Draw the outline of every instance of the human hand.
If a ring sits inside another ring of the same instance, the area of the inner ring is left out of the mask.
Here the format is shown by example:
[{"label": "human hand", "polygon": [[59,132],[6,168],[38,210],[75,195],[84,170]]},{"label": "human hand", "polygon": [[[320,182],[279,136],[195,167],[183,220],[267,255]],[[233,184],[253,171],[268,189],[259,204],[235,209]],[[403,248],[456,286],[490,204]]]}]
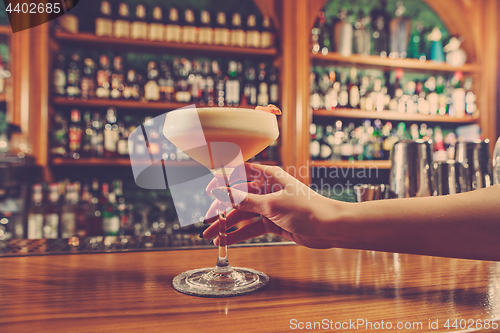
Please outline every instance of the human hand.
[{"label": "human hand", "polygon": [[[326,226],[342,203],[324,197],[315,192],[279,167],[254,164],[246,164],[234,171],[230,179],[230,183],[240,180],[249,182],[232,185],[228,190],[232,196],[234,205],[234,210],[227,214],[226,229],[243,222],[243,226],[227,235],[227,245],[236,243],[268,233],[273,233],[284,237],[306,247],[315,248],[329,248],[333,246],[331,239],[333,235],[326,233]],[[218,200],[214,201],[206,216],[215,216],[204,221],[213,224],[203,232],[203,237],[207,239],[217,237],[219,230],[219,222],[215,212],[225,197],[218,196],[215,191]],[[209,194],[218,186],[214,179],[208,185],[206,190]],[[219,237],[214,240],[214,245],[218,245]]]}]

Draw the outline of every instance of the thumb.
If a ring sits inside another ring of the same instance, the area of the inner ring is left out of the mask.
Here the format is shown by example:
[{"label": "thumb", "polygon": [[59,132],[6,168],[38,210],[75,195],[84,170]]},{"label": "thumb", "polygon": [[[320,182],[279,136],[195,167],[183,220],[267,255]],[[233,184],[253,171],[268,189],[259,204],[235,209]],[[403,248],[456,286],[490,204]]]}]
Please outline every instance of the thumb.
[{"label": "thumb", "polygon": [[269,202],[270,198],[266,195],[261,195],[253,194],[241,191],[233,188],[228,188],[229,192],[232,202],[233,207],[239,210],[243,211],[252,212],[265,215]]}]

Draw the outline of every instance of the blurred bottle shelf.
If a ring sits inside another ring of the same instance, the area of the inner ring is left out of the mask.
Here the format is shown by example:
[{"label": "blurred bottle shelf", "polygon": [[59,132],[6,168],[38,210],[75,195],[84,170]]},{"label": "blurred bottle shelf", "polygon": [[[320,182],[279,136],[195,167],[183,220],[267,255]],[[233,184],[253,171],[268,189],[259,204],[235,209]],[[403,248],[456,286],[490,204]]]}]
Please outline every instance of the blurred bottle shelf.
[{"label": "blurred bottle shelf", "polygon": [[227,55],[256,56],[276,56],[279,51],[275,48],[264,49],[245,47],[236,47],[216,45],[193,44],[140,40],[106,37],[99,37],[93,34],[85,33],[74,34],[56,31],[54,34],[55,39],[61,41],[78,44],[78,46],[87,45],[107,47],[105,48],[124,46],[129,47],[137,47],[142,49],[169,50],[173,50],[190,51],[199,53],[205,55],[209,54],[214,55],[219,55],[223,53]]},{"label": "blurred bottle shelf", "polygon": [[479,117],[475,116],[468,116],[464,118],[453,118],[448,115],[441,116],[439,115],[425,115],[416,113],[412,114],[404,113],[400,113],[396,111],[385,111],[381,112],[371,111],[365,111],[357,109],[334,109],[330,110],[323,109],[313,110],[313,116],[321,116],[341,118],[371,119],[376,119],[398,121],[432,122],[437,123],[444,123],[467,124],[478,122]]},{"label": "blurred bottle shelf", "polygon": [[12,33],[12,29],[11,26],[7,25],[0,25],[0,35],[10,35]]},{"label": "blurred bottle shelf", "polygon": [[311,54],[313,59],[321,62],[346,64],[367,67],[377,67],[388,70],[398,68],[423,71],[442,72],[453,72],[460,71],[466,73],[476,73],[480,72],[480,66],[476,64],[467,64],[457,67],[451,66],[444,62],[437,62],[428,60],[422,61],[418,59],[396,59],[384,58],[374,55],[365,55],[353,54],[347,57],[335,52],[324,55],[319,53],[317,54]]},{"label": "blurred bottle shelf", "polygon": [[[82,158],[78,159],[68,158],[52,158],[51,162],[53,166],[85,166],[108,167],[126,167],[131,166],[130,159],[128,158],[104,159],[106,158]],[[192,160],[188,160],[184,161],[165,161],[163,162],[169,166],[187,167],[192,166],[199,166],[200,164]],[[278,165],[277,161],[259,161],[257,160],[250,163],[257,163],[265,165]]]},{"label": "blurred bottle shelf", "polygon": [[337,161],[326,161],[314,160],[309,162],[312,167],[320,167],[335,168],[333,167],[342,168],[366,168],[387,169],[391,169],[391,161],[387,160],[374,160],[352,161],[343,161],[345,160]]},{"label": "blurred bottle shelf", "polygon": [[[64,97],[54,97],[52,100],[53,104],[59,106],[82,107],[114,107],[124,109],[136,109],[159,110],[172,110],[192,105],[196,103],[162,102],[156,102],[152,101],[148,102],[144,102],[133,100],[111,99],[95,99],[83,100],[76,98],[71,100]],[[233,106],[239,108],[245,108],[254,109],[256,106],[248,105]],[[195,105],[198,107],[208,107],[206,104],[205,106]]]}]

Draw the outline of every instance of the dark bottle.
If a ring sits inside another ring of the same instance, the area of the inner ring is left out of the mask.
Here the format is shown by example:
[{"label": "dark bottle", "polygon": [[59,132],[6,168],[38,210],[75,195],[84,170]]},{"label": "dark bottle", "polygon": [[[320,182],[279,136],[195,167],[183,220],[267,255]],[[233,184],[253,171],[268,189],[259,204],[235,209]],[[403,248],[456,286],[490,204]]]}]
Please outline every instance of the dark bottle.
[{"label": "dark bottle", "polygon": [[228,66],[228,79],[225,84],[225,90],[226,106],[235,106],[239,105],[240,101],[240,82],[237,77],[237,66],[238,66],[236,61],[229,61]]},{"label": "dark bottle", "polygon": [[112,12],[111,5],[110,1],[102,0],[100,6],[100,11],[99,15],[95,20],[95,35],[102,37],[112,37],[113,33],[113,27]]},{"label": "dark bottle", "polygon": [[200,13],[200,20],[199,35],[198,42],[201,44],[206,44],[210,45],[214,43],[213,38],[214,31],[211,24],[211,19],[210,12],[206,10],[202,10]]},{"label": "dark bottle", "polygon": [[80,57],[77,53],[73,53],[70,58],[66,72],[67,82],[66,92],[68,99],[73,99],[81,95],[80,83],[82,75]]},{"label": "dark bottle", "polygon": [[241,16],[239,13],[234,13],[232,16],[232,20],[230,36],[231,36],[231,41],[230,45],[233,46],[244,47],[246,44],[246,33],[243,29],[243,26]]},{"label": "dark bottle", "polygon": [[49,196],[48,194],[49,203],[45,209],[44,214],[44,218],[43,237],[47,239],[55,239],[59,237],[60,212],[60,208],[58,204],[59,200],[59,189],[57,183],[54,183],[49,186]]},{"label": "dark bottle", "polygon": [[243,92],[243,99],[242,104],[251,105],[257,105],[257,90],[256,79],[257,79],[255,67],[251,65],[246,68],[245,74],[245,82]]},{"label": "dark bottle", "polygon": [[202,90],[202,94],[201,101],[204,105],[213,106],[215,99],[215,89],[214,85],[215,85],[214,77],[211,72],[211,66],[210,61],[206,60],[203,62],[202,69],[203,79],[205,83],[205,89]]},{"label": "dark bottle", "polygon": [[91,151],[91,155],[94,157],[104,157],[104,141],[103,124],[100,117],[100,114],[96,112],[93,115],[92,124],[92,128]]},{"label": "dark bottle", "polygon": [[196,26],[195,19],[195,15],[193,10],[188,8],[184,12],[184,19],[182,31],[182,36],[181,41],[184,43],[197,43],[197,35],[198,29]]},{"label": "dark bottle", "polygon": [[61,225],[60,230],[61,238],[69,238],[76,235],[76,205],[78,201],[78,194],[73,184],[66,184],[66,192],[64,196],[64,200],[63,204],[61,208]]},{"label": "dark bottle", "polygon": [[63,54],[59,54],[57,60],[57,64],[53,72],[53,91],[55,95],[64,96],[66,95],[66,83],[67,85],[65,66],[65,58]]},{"label": "dark bottle", "polygon": [[152,41],[163,41],[164,37],[163,13],[161,6],[154,6],[152,11],[151,22],[149,23],[148,32],[148,39]]},{"label": "dark bottle", "polygon": [[113,26],[113,34],[115,38],[130,38],[130,25],[129,8],[128,4],[124,2],[120,2],[118,6],[118,18],[114,21]]},{"label": "dark bottle", "polygon": [[90,214],[90,208],[92,196],[91,196],[88,185],[84,185],[82,191],[81,195],[80,200],[78,200],[75,208],[76,226],[76,233],[79,237],[83,238],[87,237],[87,219]]},{"label": "dark bottle", "polygon": [[169,10],[168,22],[165,26],[165,31],[164,40],[167,42],[181,42],[181,28],[179,22],[179,13],[177,8],[171,7]]},{"label": "dark bottle", "polygon": [[81,99],[86,100],[91,99],[95,97],[96,89],[95,79],[96,75],[95,71],[96,69],[95,63],[93,59],[87,56],[84,61],[83,75],[81,81]]},{"label": "dark bottle", "polygon": [[111,79],[110,62],[108,56],[102,54],[99,59],[99,69],[97,72],[97,83],[96,96],[99,98],[109,98],[110,94],[111,83]]},{"label": "dark bottle", "polygon": [[258,88],[257,103],[258,105],[267,106],[269,103],[269,89],[268,85],[267,80],[266,66],[264,62],[259,64],[258,77],[257,75],[258,81]]},{"label": "dark bottle", "polygon": [[273,66],[271,66],[269,76],[269,103],[275,105],[279,103],[279,89],[277,73],[277,68]]},{"label": "dark bottle", "polygon": [[118,125],[119,139],[117,143],[117,151],[118,155],[122,156],[126,156],[129,155],[128,138],[130,133],[128,129],[126,128],[122,122],[119,122]]},{"label": "dark bottle", "polygon": [[199,103],[201,99],[202,91],[204,88],[204,82],[202,74],[202,63],[196,60],[192,60],[192,74],[189,75],[188,80],[188,89],[191,93],[191,103]]},{"label": "dark bottle", "polygon": [[39,239],[43,238],[43,234],[44,214],[45,208],[43,205],[43,193],[41,184],[34,184],[32,188],[32,197],[31,204],[28,210],[27,225],[27,239]]},{"label": "dark bottle", "polygon": [[185,58],[179,59],[174,59],[174,73],[178,74],[174,76],[177,78],[176,85],[175,100],[178,102],[188,103],[191,102],[191,94],[189,90],[188,78],[191,70],[191,62]]},{"label": "dark bottle", "polygon": [[126,99],[130,99],[139,100],[140,98],[139,87],[136,70],[132,69],[127,70],[127,75],[122,96]]},{"label": "dark bottle", "polygon": [[160,88],[158,84],[159,72],[156,62],[150,60],[147,67],[147,82],[144,87],[145,96],[144,94],[145,100],[158,101],[160,100]]},{"label": "dark bottle", "polygon": [[106,115],[106,123],[104,126],[104,156],[108,158],[111,157],[115,157],[118,155],[117,150],[117,146],[119,138],[119,134],[117,122],[116,109],[112,108],[108,108]]},{"label": "dark bottle", "polygon": [[73,109],[71,112],[71,120],[69,128],[69,148],[70,156],[76,159],[80,158],[80,152],[82,144],[82,132],[81,115],[79,110]]},{"label": "dark bottle", "polygon": [[81,153],[82,157],[89,157],[91,156],[92,136],[93,133],[91,116],[90,112],[87,111],[83,113],[83,120],[84,130],[82,134],[82,146]]},{"label": "dark bottle", "polygon": [[121,56],[115,56],[113,59],[113,69],[111,77],[111,87],[110,98],[117,99],[122,97],[124,88],[125,74],[123,64],[123,60]]},{"label": "dark bottle", "polygon": [[225,105],[226,101],[225,90],[225,80],[221,70],[219,64],[215,59],[213,62],[212,60],[212,72],[214,76],[215,89],[216,105],[221,107]]},{"label": "dark bottle", "polygon": [[261,46],[261,34],[257,26],[256,16],[254,14],[250,14],[247,18],[246,29],[246,46],[249,47],[260,48]]},{"label": "dark bottle", "polygon": [[214,44],[217,45],[222,45],[226,46],[230,45],[230,31],[229,31],[226,19],[226,14],[221,11],[217,13],[216,24],[215,28],[214,29]]},{"label": "dark bottle", "polygon": [[160,92],[160,100],[167,102],[170,102],[174,100],[175,86],[174,77],[173,79],[172,71],[169,65],[164,61],[162,61],[160,66],[161,71],[160,78],[158,81]]},{"label": "dark bottle", "polygon": [[350,56],[352,53],[353,31],[353,27],[351,23],[347,21],[348,14],[344,7],[342,8],[338,15],[339,20],[335,23],[334,29],[335,51],[346,57]]},{"label": "dark bottle", "polygon": [[263,17],[261,33],[261,47],[264,48],[269,48],[274,47],[275,41],[275,33],[273,29],[271,20],[269,16],[265,15]]},{"label": "dark bottle", "polygon": [[383,57],[387,57],[389,46],[389,19],[387,11],[387,0],[381,0],[380,8],[376,8],[372,11],[371,16],[373,31],[372,35],[374,43],[374,53]]},{"label": "dark bottle", "polygon": [[320,141],[317,135],[321,136],[322,131],[320,126],[316,126],[316,124],[312,123],[311,122],[309,130],[311,137],[310,143],[309,146],[309,151],[312,160],[319,160],[320,158]]},{"label": "dark bottle", "polygon": [[366,27],[368,19],[364,17],[364,13],[361,9],[358,13],[358,18],[354,25],[353,42],[353,49],[354,53],[364,55],[370,55],[370,35]]},{"label": "dark bottle", "polygon": [[99,182],[96,178],[92,182],[92,192],[87,196],[91,199],[89,201],[88,214],[86,218],[86,232],[87,236],[100,236],[102,232],[102,214],[100,209],[99,200]]},{"label": "dark bottle", "polygon": [[118,213],[116,207],[116,196],[114,192],[109,193],[109,188],[107,184],[103,184],[103,200],[101,204],[103,233],[103,236],[117,236],[119,233],[120,225],[120,221]]},{"label": "dark bottle", "polygon": [[135,16],[130,26],[130,39],[141,39],[146,40],[148,35],[148,25],[146,19],[146,8],[144,4],[137,4],[135,11]]},{"label": "dark bottle", "polygon": [[68,125],[67,121],[61,113],[56,113],[54,118],[53,123],[51,134],[51,156],[68,157]]}]

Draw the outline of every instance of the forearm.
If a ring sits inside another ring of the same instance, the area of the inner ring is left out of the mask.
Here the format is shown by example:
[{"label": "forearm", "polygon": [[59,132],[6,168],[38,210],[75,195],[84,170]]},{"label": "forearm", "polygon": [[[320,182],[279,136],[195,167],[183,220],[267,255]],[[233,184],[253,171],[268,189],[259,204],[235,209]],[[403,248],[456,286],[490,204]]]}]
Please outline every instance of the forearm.
[{"label": "forearm", "polygon": [[486,189],[450,196],[385,200],[343,205],[341,209],[329,224],[329,234],[333,235],[332,245],[336,247],[353,248],[381,251],[475,259],[494,260],[500,260],[500,186],[494,186]]}]

